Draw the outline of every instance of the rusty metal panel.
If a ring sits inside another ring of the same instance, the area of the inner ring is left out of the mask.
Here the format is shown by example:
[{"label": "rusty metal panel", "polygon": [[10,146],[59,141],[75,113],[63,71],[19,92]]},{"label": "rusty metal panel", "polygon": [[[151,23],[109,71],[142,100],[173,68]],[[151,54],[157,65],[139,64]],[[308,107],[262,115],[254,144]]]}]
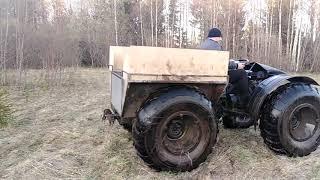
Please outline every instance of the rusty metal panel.
[{"label": "rusty metal panel", "polygon": [[146,47],[132,46],[126,49],[126,53],[123,60],[123,70],[130,74],[162,75],[177,76],[209,76],[213,77],[216,76],[220,77],[223,76],[227,76],[229,57],[229,52],[225,51],[221,51],[189,49],[166,48],[158,47]]},{"label": "rusty metal panel", "polygon": [[[181,84],[163,83],[132,83],[128,89],[127,91],[127,95],[124,103],[122,117],[130,121],[131,119],[136,117],[136,114],[139,110],[143,104],[149,97],[150,95],[156,93],[154,92],[159,92],[160,89],[169,88],[176,87],[174,86],[182,87]],[[196,88],[199,91],[205,94],[208,99],[216,103],[223,92],[226,85],[227,84],[217,84],[195,83],[191,83],[189,84],[183,84],[183,86],[188,87]]]},{"label": "rusty metal panel", "polygon": [[109,66],[110,64],[109,70],[118,70],[122,71],[123,69],[123,63],[124,57],[126,53],[126,49],[130,47],[116,46],[110,46],[109,51]]},{"label": "rusty metal panel", "polygon": [[129,84],[130,82],[143,83],[150,83],[154,82],[163,83],[198,83],[217,84],[224,84],[228,81],[228,77],[226,76],[220,76],[222,77],[216,76],[200,76],[189,75],[185,76],[165,75],[159,75],[139,74],[130,74],[129,79],[128,77]]},{"label": "rusty metal panel", "polygon": [[163,48],[159,47],[141,47],[137,46],[123,47],[116,47],[112,46],[110,49],[110,64],[114,67],[113,69],[122,71],[128,74],[127,82],[164,82],[175,81],[192,82],[223,83],[227,82],[227,75],[229,56],[229,52],[225,51],[216,51],[189,49]]}]

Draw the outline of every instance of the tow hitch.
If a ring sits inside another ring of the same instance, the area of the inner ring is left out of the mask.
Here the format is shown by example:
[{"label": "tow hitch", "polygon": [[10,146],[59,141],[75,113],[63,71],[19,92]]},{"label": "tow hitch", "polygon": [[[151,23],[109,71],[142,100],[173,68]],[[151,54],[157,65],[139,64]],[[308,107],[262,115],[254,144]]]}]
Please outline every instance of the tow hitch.
[{"label": "tow hitch", "polygon": [[103,121],[107,120],[109,121],[109,125],[113,125],[116,119],[117,115],[116,115],[109,109],[105,109],[103,113],[102,119]]}]

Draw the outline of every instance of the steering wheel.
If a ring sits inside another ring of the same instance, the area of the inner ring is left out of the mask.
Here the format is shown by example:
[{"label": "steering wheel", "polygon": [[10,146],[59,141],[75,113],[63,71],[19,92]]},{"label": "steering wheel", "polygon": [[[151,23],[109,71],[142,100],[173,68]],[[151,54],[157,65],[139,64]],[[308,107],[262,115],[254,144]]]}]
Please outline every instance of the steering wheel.
[{"label": "steering wheel", "polygon": [[247,59],[238,59],[240,60],[236,60],[240,63],[246,64],[246,65],[250,63],[251,62]]},{"label": "steering wheel", "polygon": [[251,67],[247,70],[245,70],[249,79],[253,78],[251,77],[254,76],[253,70],[252,72],[254,66],[255,66],[256,63],[254,63],[256,62],[252,63]]}]

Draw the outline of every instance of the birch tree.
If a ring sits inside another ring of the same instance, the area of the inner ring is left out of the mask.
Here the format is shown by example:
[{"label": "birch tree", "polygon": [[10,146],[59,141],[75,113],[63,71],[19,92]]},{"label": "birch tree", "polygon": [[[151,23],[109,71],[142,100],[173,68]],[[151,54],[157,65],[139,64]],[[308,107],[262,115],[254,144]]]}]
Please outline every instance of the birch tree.
[{"label": "birch tree", "polygon": [[[7,73],[6,75],[7,69],[6,65],[7,63],[7,52],[8,42],[9,24],[9,1],[7,1],[7,6],[4,11],[6,19],[4,27],[5,27],[5,33],[4,33],[3,32],[3,30],[1,26],[0,27],[1,30],[0,41],[1,46],[0,55],[1,62],[2,72],[1,84],[6,84],[7,78]],[[0,18],[2,13],[1,8],[0,9]],[[4,34],[4,38],[3,37],[2,39],[3,35]],[[3,44],[5,45],[2,45]]]},{"label": "birch tree", "polygon": [[152,4],[153,0],[150,0],[150,15],[151,21],[150,19],[151,23],[150,22],[151,26],[151,46],[155,45],[154,44],[154,30],[153,15],[153,2]]},{"label": "birch tree", "polygon": [[113,5],[114,3],[114,21],[115,35],[115,40],[117,47],[118,45],[118,29],[117,14],[117,0],[114,0]]},{"label": "birch tree", "polygon": [[289,0],[289,4],[288,13],[289,15],[287,21],[287,30],[286,34],[287,36],[286,43],[287,41],[286,48],[286,57],[289,58],[291,53],[291,47],[290,49],[291,39],[291,32],[290,34],[292,27],[292,22],[293,6],[293,1],[295,0]]},{"label": "birch tree", "polygon": [[282,48],[282,1],[284,0],[280,0],[279,3],[279,16],[278,31],[278,61],[281,62]]},{"label": "birch tree", "polygon": [[144,34],[143,23],[142,8],[142,0],[140,0],[139,3],[139,7],[140,21],[140,25],[141,39],[141,44],[143,47],[144,43]]}]

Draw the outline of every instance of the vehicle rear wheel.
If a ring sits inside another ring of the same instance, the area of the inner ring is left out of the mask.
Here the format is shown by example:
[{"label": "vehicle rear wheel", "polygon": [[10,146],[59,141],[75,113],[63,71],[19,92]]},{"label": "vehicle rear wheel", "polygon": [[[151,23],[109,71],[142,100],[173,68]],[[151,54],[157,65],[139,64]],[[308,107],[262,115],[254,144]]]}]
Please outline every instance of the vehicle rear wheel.
[{"label": "vehicle rear wheel", "polygon": [[210,101],[206,99],[203,95],[194,90],[183,88],[181,89],[175,89],[163,94],[149,102],[142,108],[138,114],[138,118],[133,127],[134,144],[141,158],[152,167],[158,170],[183,171],[189,171],[195,168],[206,159],[211,152],[214,145],[216,143],[218,130],[217,122],[214,118],[214,116]]},{"label": "vehicle rear wheel", "polygon": [[316,150],[320,142],[320,96],[318,90],[310,85],[300,84],[293,84],[284,88],[280,91],[270,97],[269,101],[265,103],[263,114],[260,121],[260,128],[262,137],[269,148],[277,153],[284,154],[291,156],[305,156]]}]

